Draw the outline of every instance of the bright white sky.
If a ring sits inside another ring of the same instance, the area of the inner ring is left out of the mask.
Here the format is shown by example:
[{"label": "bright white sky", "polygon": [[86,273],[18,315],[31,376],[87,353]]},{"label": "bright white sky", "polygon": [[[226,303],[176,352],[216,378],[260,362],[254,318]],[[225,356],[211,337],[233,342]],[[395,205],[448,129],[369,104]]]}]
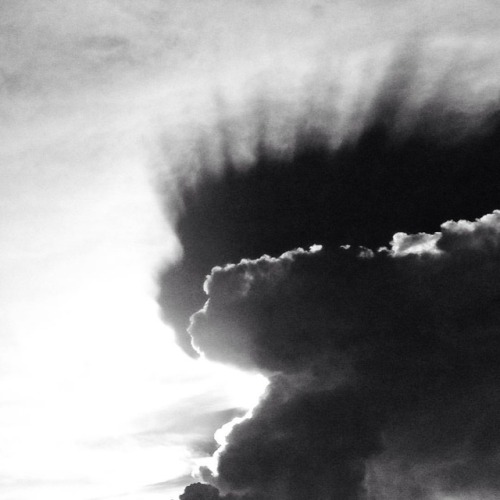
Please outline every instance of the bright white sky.
[{"label": "bright white sky", "polygon": [[[334,11],[325,10],[326,1],[158,0],[0,0],[0,367],[0,497],[5,500],[86,500],[124,494],[130,500],[176,497],[199,456],[188,446],[206,437],[212,412],[252,405],[263,386],[263,379],[206,362],[189,360],[174,344],[172,334],[157,318],[154,277],[161,264],[178,253],[175,239],[163,219],[153,183],[158,167],[165,173],[163,151],[175,160],[192,132],[192,123],[205,124],[213,120],[214,95],[221,95],[236,110],[246,90],[259,80],[271,94],[286,89],[291,100],[304,79],[332,49],[358,51],[350,59],[349,88],[364,84],[354,70],[371,25],[370,47],[407,29],[407,12],[401,2],[384,2],[394,6],[391,23],[383,21],[385,14],[363,2],[337,2]],[[480,50],[488,51],[488,24],[477,36]],[[453,44],[453,37],[443,30],[444,41]],[[436,25],[445,24],[433,7]]]},{"label": "bright white sky", "polygon": [[[162,27],[169,19],[160,10],[162,2],[148,2],[151,13],[128,2],[15,1],[0,2],[1,91],[0,110],[0,275],[0,497],[5,500],[79,500],[128,493],[126,498],[175,497],[190,480],[174,481],[190,474],[200,455],[188,449],[195,441],[210,438],[214,412],[251,405],[262,388],[262,380],[224,367],[190,360],[174,345],[172,332],[160,322],[155,301],[155,273],[164,260],[172,259],[176,250],[174,238],[164,222],[152,183],[155,145],[163,127],[184,118],[182,110],[193,103],[190,80],[178,69],[184,58],[167,46],[178,43],[176,29],[191,37],[182,21],[189,16],[174,2],[175,21],[169,29]],[[166,482],[150,489],[144,486]]]}]

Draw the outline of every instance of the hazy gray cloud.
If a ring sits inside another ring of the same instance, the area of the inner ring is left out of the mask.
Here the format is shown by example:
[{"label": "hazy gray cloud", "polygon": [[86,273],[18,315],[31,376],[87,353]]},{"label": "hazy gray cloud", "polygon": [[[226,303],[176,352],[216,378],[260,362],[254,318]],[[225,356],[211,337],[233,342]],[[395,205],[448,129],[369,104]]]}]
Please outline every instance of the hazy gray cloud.
[{"label": "hazy gray cloud", "polygon": [[[495,76],[500,63],[494,47],[498,39],[495,26],[498,21],[498,11],[488,3],[478,2],[458,12],[452,3],[446,2],[437,7],[425,2],[404,1],[379,3],[353,2],[318,3],[274,2],[265,7],[241,3],[238,7],[212,19],[214,23],[225,20],[241,8],[247,20],[235,40],[225,26],[216,38],[207,37],[215,51],[226,56],[225,61],[212,58],[216,83],[196,116],[190,116],[185,133],[165,130],[164,160],[169,164],[166,189],[175,200],[176,179],[182,185],[196,183],[196,175],[201,170],[221,171],[229,160],[233,166],[244,168],[259,160],[259,148],[265,147],[277,154],[291,154],[297,146],[297,136],[306,129],[321,134],[330,146],[336,147],[346,141],[353,141],[382,115],[394,135],[412,134],[416,128],[449,140],[478,129],[491,107],[498,99],[498,84]],[[239,73],[241,60],[252,61],[253,71]],[[229,60],[233,66],[232,74],[225,69]],[[407,16],[408,8],[414,14],[411,19]]]}]

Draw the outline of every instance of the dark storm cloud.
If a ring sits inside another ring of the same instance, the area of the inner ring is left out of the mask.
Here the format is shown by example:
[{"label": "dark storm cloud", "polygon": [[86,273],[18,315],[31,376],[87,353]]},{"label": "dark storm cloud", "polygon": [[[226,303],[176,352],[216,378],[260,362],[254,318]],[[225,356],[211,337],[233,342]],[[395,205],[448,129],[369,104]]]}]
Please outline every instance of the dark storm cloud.
[{"label": "dark storm cloud", "polygon": [[[160,276],[159,305],[186,352],[262,372],[271,380],[266,394],[249,417],[235,425],[217,454],[218,475],[204,468],[201,477],[221,491],[197,484],[185,492],[195,498],[235,498],[251,500],[391,500],[395,498],[437,500],[441,494],[493,496],[498,492],[498,440],[493,429],[498,416],[498,314],[498,213],[474,223],[447,223],[435,234],[443,220],[475,219],[500,207],[498,56],[487,47],[495,46],[497,18],[485,16],[489,3],[478,12],[458,13],[452,4],[431,11],[427,3],[412,11],[413,2],[334,2],[314,6],[315,21],[300,15],[304,25],[288,31],[283,40],[296,41],[294,30],[308,32],[299,44],[287,43],[282,53],[284,66],[240,86],[221,81],[214,102],[184,138],[176,132],[165,135],[164,152],[169,169],[162,185],[166,212],[177,233],[183,256]],[[379,249],[393,239],[391,249]],[[272,45],[265,52],[275,57]]]},{"label": "dark storm cloud", "polygon": [[473,222],[446,222],[439,233],[414,235],[397,234],[390,250],[369,251],[350,248],[309,252],[297,249],[278,258],[267,257],[214,269],[205,285],[209,298],[203,310],[193,316],[190,331],[196,346],[213,359],[259,369],[271,376],[269,390],[250,418],[235,426],[220,454],[216,484],[225,491],[248,494],[250,498],[287,499],[319,498],[388,500],[394,498],[432,499],[439,493],[482,495],[500,493],[498,457],[500,453],[500,434],[495,430],[500,414],[500,335],[500,211]]},{"label": "dark storm cloud", "polygon": [[190,485],[186,488],[184,493],[180,495],[180,500],[219,500],[221,497],[218,490],[214,487],[210,485],[199,483],[195,483]]},{"label": "dark storm cloud", "polygon": [[278,152],[266,142],[267,111],[264,105],[259,112],[262,137],[255,147],[256,157],[253,164],[244,168],[231,157],[230,148],[233,142],[230,124],[224,124],[222,135],[227,144],[221,146],[225,153],[222,165],[210,163],[210,156],[201,145],[198,149],[201,160],[207,162],[198,175],[181,189],[180,212],[175,224],[183,252],[182,260],[166,269],[161,277],[159,302],[167,321],[175,327],[179,342],[187,351],[191,350],[189,337],[186,333],[189,318],[205,301],[201,284],[213,266],[268,254],[276,256],[290,249],[317,243],[333,248],[341,244],[364,245],[376,248],[389,240],[395,232],[431,231],[443,221],[457,216],[472,219],[500,207],[500,171],[497,167],[500,139],[499,121],[494,111],[477,116],[439,103],[438,97],[427,100],[419,115],[414,116],[407,109],[415,68],[404,58],[406,69],[393,70],[391,86],[398,92],[381,91],[364,119],[365,124],[361,131],[339,145],[333,145],[325,130],[296,119],[296,129],[290,148]]}]

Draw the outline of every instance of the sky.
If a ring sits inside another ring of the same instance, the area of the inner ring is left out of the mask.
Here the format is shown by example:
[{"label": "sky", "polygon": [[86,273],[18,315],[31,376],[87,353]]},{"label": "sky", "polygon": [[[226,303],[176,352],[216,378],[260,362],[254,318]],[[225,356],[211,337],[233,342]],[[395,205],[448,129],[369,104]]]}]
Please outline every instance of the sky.
[{"label": "sky", "polygon": [[74,498],[80,500],[177,498],[191,482],[182,499],[299,500],[305,498],[355,500],[469,500],[495,498],[500,490],[498,464],[498,337],[499,159],[498,85],[500,9],[494,1],[450,2],[379,1],[117,0],[1,0],[0,5],[0,193],[0,497],[10,500]]},{"label": "sky", "polygon": [[[0,433],[0,496],[7,499],[58,498],[91,499],[132,492],[153,483],[164,496],[181,487],[167,482],[188,475],[216,428],[237,408],[246,408],[262,384],[255,377],[207,363],[195,363],[175,345],[172,332],[160,319],[156,302],[155,274],[160,265],[173,259],[180,249],[164,217],[153,186],[154,146],[161,132],[155,125],[170,106],[182,106],[184,88],[170,76],[169,59],[175,65],[176,53],[159,51],[169,34],[160,26],[156,35],[151,26],[159,21],[154,13],[162,4],[151,3],[151,14],[140,12],[129,3],[99,2],[1,2],[2,38],[1,160],[0,285],[1,316]],[[186,17],[177,7],[176,17]]]}]

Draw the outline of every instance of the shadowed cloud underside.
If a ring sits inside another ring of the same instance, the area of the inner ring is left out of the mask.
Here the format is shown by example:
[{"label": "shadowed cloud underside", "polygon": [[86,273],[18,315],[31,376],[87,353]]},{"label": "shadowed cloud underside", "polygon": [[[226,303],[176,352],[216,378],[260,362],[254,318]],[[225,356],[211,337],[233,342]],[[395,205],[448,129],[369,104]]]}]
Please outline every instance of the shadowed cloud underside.
[{"label": "shadowed cloud underside", "polygon": [[457,141],[450,139],[444,142],[420,129],[408,137],[393,137],[383,109],[373,124],[353,143],[332,151],[324,138],[313,131],[304,132],[298,137],[295,151],[281,158],[262,148],[252,168],[242,170],[228,161],[217,174],[203,171],[194,188],[187,188],[183,194],[183,210],[177,222],[177,233],[184,251],[183,258],[176,264],[167,268],[162,275],[159,302],[167,319],[176,329],[179,344],[191,353],[190,340],[186,332],[190,316],[204,304],[205,296],[201,284],[213,266],[236,262],[242,258],[256,258],[264,254],[277,255],[294,248],[318,243],[333,248],[341,244],[362,245],[374,248],[386,244],[397,231],[409,232],[432,231],[444,220],[453,219],[456,215],[471,220],[493,210],[500,204],[500,171],[497,166],[500,145],[500,126],[494,114],[482,130]]}]

